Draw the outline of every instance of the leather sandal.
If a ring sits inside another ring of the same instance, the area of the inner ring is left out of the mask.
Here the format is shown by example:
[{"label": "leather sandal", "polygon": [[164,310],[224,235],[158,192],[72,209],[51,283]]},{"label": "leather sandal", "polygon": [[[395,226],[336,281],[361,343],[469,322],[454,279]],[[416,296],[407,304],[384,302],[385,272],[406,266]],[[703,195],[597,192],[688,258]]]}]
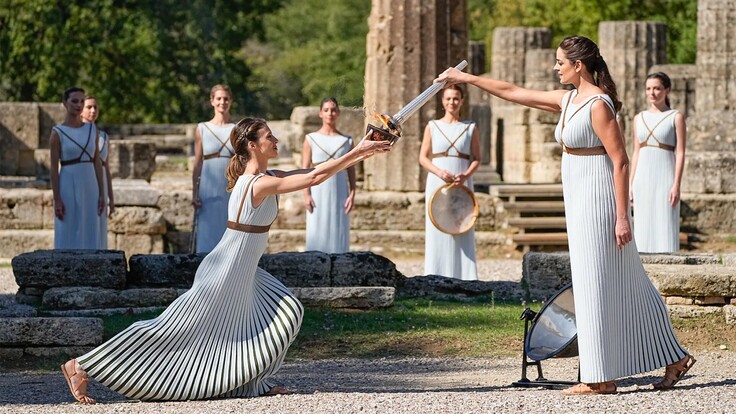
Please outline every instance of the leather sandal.
[{"label": "leather sandal", "polygon": [[[96,404],[96,401],[86,393],[88,386],[88,376],[77,372],[77,363],[75,359],[73,359],[73,368],[71,374],[69,372],[66,367],[66,363],[61,365],[60,368],[74,398],[81,404]],[[72,378],[79,377],[76,387],[73,385]]]},{"label": "leather sandal", "polygon": [[652,384],[655,390],[668,390],[673,388],[684,376],[692,367],[695,364],[696,360],[692,355],[688,354],[678,362],[668,365],[665,369],[665,375],[663,379],[656,383]]},{"label": "leather sandal", "polygon": [[581,383],[577,384],[566,389],[562,391],[562,394],[566,396],[579,395],[589,395],[612,394],[617,394],[617,387],[615,383],[611,381],[612,382],[607,382],[591,384]]}]

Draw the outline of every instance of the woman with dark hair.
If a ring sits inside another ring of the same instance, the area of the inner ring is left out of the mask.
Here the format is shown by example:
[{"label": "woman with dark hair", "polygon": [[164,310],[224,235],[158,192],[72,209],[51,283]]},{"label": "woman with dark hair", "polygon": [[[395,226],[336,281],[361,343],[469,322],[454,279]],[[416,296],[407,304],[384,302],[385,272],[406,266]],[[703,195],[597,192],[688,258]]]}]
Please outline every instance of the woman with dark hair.
[{"label": "woman with dark hair", "polygon": [[66,111],[63,123],[54,126],[50,135],[50,179],[54,202],[54,249],[98,249],[100,216],[104,207],[103,180],[97,143],[98,131],[93,123],[85,123],[81,118],[85,100],[85,91],[77,87],[72,87],[63,92],[63,104]]},{"label": "woman with dark hair", "polygon": [[[108,228],[107,219],[112,216],[115,208],[114,199],[111,176],[107,163],[109,152],[109,137],[105,131],[98,130],[98,134],[99,138],[97,144],[102,173],[103,189],[103,200],[105,204],[103,208],[103,214],[99,214],[99,223],[97,243],[96,248],[104,250],[108,248]],[[89,95],[85,97],[81,118],[83,122],[94,124],[99,116],[99,110],[96,98]]]},{"label": "woman with dark hair", "polygon": [[620,107],[614,82],[596,44],[586,37],[572,36],[564,39],[557,48],[555,69],[560,78],[560,83],[575,87],[572,91],[559,90],[547,91],[530,90],[502,81],[474,76],[450,68],[438,77],[436,82],[445,81],[451,84],[463,82],[475,85],[500,98],[534,108],[562,114],[554,134],[562,149],[562,177],[578,338],[581,383],[562,392],[566,395],[591,394],[608,394],[617,392],[614,379],[666,367],[665,377],[654,385],[654,389],[670,389],[683,377],[695,361],[676,339],[664,302],[644,271],[631,234],[628,199],[628,160],[615,114]]},{"label": "woman with dark hair", "polygon": [[212,87],[210,93],[210,101],[214,114],[210,121],[199,123],[195,131],[193,176],[193,194],[192,203],[196,211],[196,243],[195,252],[201,252],[208,253],[215,247],[224,233],[226,226],[229,195],[227,191],[227,181],[225,177],[225,170],[234,151],[228,139],[234,126],[230,119],[230,111],[232,100],[232,95],[228,86],[219,84]]},{"label": "woman with dark hair", "polygon": [[419,155],[419,163],[428,173],[426,181],[425,198],[427,206],[425,214],[425,258],[424,275],[440,275],[465,280],[477,280],[477,273],[475,249],[475,236],[473,228],[461,234],[448,234],[438,229],[431,220],[429,212],[429,200],[438,189],[447,183],[467,186],[472,192],[473,188],[472,176],[480,165],[480,145],[479,134],[473,122],[460,120],[464,97],[462,89],[456,85],[452,85],[442,91],[442,104],[445,114],[441,119],[432,121],[426,126]]},{"label": "woman with dark hair", "polygon": [[[349,251],[350,224],[348,214],[353,210],[356,185],[355,167],[350,167],[317,186],[304,189],[305,206],[307,210],[306,221],[306,249],[331,253],[344,253]],[[303,144],[302,168],[310,168],[345,154],[353,147],[352,137],[343,134],[336,128],[340,112],[336,98],[330,97],[321,101],[319,116],[322,120],[322,126],[318,131],[307,134]]]},{"label": "woman with dark hair", "polygon": [[227,227],[221,240],[198,267],[191,289],[178,298],[157,318],[136,323],[90,352],[61,366],[72,394],[81,403],[90,404],[96,401],[87,395],[88,378],[92,377],[115,391],[134,399],[147,400],[186,400],[222,397],[247,397],[288,392],[284,388],[275,386],[271,378],[278,370],[301,325],[303,306],[282,283],[257,265],[267,247],[268,231],[278,212],[278,194],[298,191],[318,184],[371,155],[390,150],[389,143],[364,139],[343,157],[325,162],[313,169],[286,172],[268,170],[268,160],[278,157],[278,140],[263,119],[245,118],[235,125],[229,137],[235,153],[227,166],[228,191],[232,191],[228,208]]},{"label": "woman with dark hair", "polygon": [[679,252],[680,187],[684,166],[686,131],[685,117],[678,111],[670,108],[669,95],[671,88],[671,80],[665,73],[657,72],[649,75],[646,81],[646,95],[650,103],[648,110],[640,112],[634,119],[634,136],[630,180],[631,196],[634,212],[634,236],[639,252]]}]

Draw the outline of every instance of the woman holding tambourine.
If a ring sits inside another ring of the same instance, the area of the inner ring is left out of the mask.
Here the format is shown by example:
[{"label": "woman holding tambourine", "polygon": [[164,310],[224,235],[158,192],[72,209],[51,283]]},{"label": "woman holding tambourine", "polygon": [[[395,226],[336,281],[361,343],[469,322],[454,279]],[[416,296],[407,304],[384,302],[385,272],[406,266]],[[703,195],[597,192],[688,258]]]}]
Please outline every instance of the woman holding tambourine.
[{"label": "woman holding tambourine", "polygon": [[440,120],[430,121],[425,130],[418,163],[428,172],[426,183],[425,199],[427,206],[425,232],[425,275],[439,275],[465,280],[477,280],[474,232],[472,224],[477,216],[478,208],[473,192],[472,176],[479,166],[480,154],[479,135],[474,123],[460,120],[460,112],[463,105],[463,91],[456,84],[443,90],[442,103],[445,114]]}]

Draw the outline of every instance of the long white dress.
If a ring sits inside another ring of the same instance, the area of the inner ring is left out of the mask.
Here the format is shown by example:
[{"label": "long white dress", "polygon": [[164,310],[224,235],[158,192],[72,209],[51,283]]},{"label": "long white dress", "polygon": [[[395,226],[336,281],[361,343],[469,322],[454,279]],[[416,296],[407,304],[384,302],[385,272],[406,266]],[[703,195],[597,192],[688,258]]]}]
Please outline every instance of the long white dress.
[{"label": "long white dress", "polygon": [[65,207],[65,212],[63,220],[55,216],[54,223],[54,249],[98,249],[99,223],[98,209],[99,191],[93,160],[96,143],[96,129],[94,125],[89,123],[84,123],[82,127],[74,128],[60,124],[53,127],[60,139],[60,160],[59,185],[60,195]]},{"label": "long white dress", "polygon": [[228,203],[230,193],[226,192],[228,183],[225,174],[228,163],[234,152],[229,140],[230,132],[235,127],[232,123],[220,126],[207,122],[198,124],[203,150],[204,159],[200,177],[199,190],[199,197],[202,204],[197,213],[197,235],[196,252],[210,252],[220,240],[225,231],[227,219]]},{"label": "long white dress", "polygon": [[[427,205],[425,212],[425,264],[424,271],[426,275],[438,275],[465,280],[477,280],[474,228],[462,234],[456,235],[447,234],[436,228],[429,216],[429,200],[436,190],[445,184],[441,178],[429,172],[426,179],[425,198]],[[470,163],[470,159],[457,157],[471,154],[472,135],[476,124],[468,121],[449,124],[439,120],[429,122],[432,141],[432,155],[447,152],[447,156],[432,157],[433,164],[454,174],[460,173],[466,170]],[[469,189],[474,190],[472,176],[465,184]]]},{"label": "long white dress", "polygon": [[[311,194],[314,201],[314,210],[306,213],[306,251],[321,251],[327,253],[344,253],[349,251],[350,226],[349,215],[345,213],[344,206],[349,194],[349,186],[347,172],[343,170],[320,184],[311,188]],[[314,166],[326,161],[339,158],[351,150],[353,143],[351,136],[334,135],[332,136],[316,133],[307,134],[306,139],[311,148],[312,162]]]},{"label": "long white dress", "polygon": [[99,233],[97,241],[97,249],[108,249],[107,229],[108,229],[107,223],[109,204],[109,193],[107,177],[109,146],[109,137],[105,131],[99,130],[98,150],[102,166],[102,174],[101,174],[105,206],[103,214],[99,215]]},{"label": "long white dress", "polygon": [[634,197],[633,210],[634,208],[633,227],[635,239],[640,252],[679,252],[680,206],[679,200],[674,208],[669,202],[669,192],[675,180],[675,158],[676,136],[675,121],[677,110],[672,109],[661,113],[644,111],[638,115],[636,123],[637,139],[640,145],[638,161],[632,187]]},{"label": "long white dress", "polygon": [[[268,232],[254,233],[227,228],[220,242],[204,259],[198,268],[192,288],[176,300],[157,318],[136,323],[95,349],[76,359],[90,376],[115,391],[134,399],[149,400],[187,400],[220,397],[248,397],[262,395],[273,387],[271,376],[279,370],[288,348],[298,333],[303,317],[303,306],[282,283],[257,265],[267,246]],[[278,214],[277,196],[269,196],[257,208],[252,205],[252,187],[247,184],[263,176],[243,175],[238,179],[229,204],[228,217],[232,222],[254,226],[270,226]]]},{"label": "long white dress", "polygon": [[[660,368],[682,359],[687,354],[675,337],[665,303],[645,273],[634,240],[618,250],[615,235],[616,211],[612,161],[608,155],[573,155],[563,151],[562,166],[562,177],[569,250],[577,326],[581,381],[587,383],[603,382]],[[577,91],[570,91],[562,100],[563,115],[557,126],[555,135],[558,143],[574,148],[601,147],[602,143],[593,131],[590,108],[595,100],[602,100],[613,110],[613,103],[607,95],[597,95],[573,104]],[[571,93],[574,100],[567,100]]]}]

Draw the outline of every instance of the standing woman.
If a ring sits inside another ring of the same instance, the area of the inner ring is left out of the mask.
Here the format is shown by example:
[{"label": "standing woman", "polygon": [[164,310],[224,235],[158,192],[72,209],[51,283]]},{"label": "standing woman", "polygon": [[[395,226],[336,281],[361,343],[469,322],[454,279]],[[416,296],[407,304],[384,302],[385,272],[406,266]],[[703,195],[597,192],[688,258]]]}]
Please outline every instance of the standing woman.
[{"label": "standing woman", "polygon": [[676,339],[665,304],[643,269],[630,229],[628,198],[628,162],[620,129],[615,118],[616,108],[620,107],[614,82],[596,44],[585,36],[566,37],[557,49],[554,69],[560,77],[560,83],[574,85],[574,90],[541,91],[526,89],[507,82],[477,77],[452,69],[446,71],[435,81],[466,82],[475,85],[502,99],[551,112],[562,112],[555,135],[563,150],[562,177],[577,325],[581,383],[564,391],[566,395],[616,393],[615,379],[649,371],[666,366],[665,377],[654,385],[655,389],[671,389],[685,374],[695,361]]},{"label": "standing woman", "polygon": [[[99,138],[97,142],[97,146],[102,170],[103,192],[103,200],[105,204],[103,208],[103,214],[99,214],[99,224],[97,244],[97,249],[108,249],[107,228],[107,219],[112,216],[115,207],[111,177],[107,162],[109,151],[109,137],[105,131],[98,130]],[[85,96],[84,106],[81,115],[82,121],[94,125],[99,115],[98,105],[96,99],[92,96]]]},{"label": "standing woman", "polygon": [[84,89],[72,86],[63,93],[63,105],[66,111],[63,123],[54,126],[50,135],[50,178],[53,195],[55,219],[54,224],[54,249],[98,249],[100,217],[104,209],[103,180],[97,143],[98,133],[94,124],[83,122],[81,118],[85,100]]},{"label": "standing woman", "polygon": [[464,97],[462,89],[455,84],[443,90],[442,103],[445,113],[441,119],[429,122],[425,129],[419,156],[419,163],[428,172],[425,193],[426,207],[425,232],[425,275],[440,275],[465,280],[477,280],[474,229],[455,235],[442,232],[432,222],[429,215],[429,201],[436,190],[447,183],[467,186],[472,192],[473,188],[472,176],[479,166],[480,154],[479,134],[473,122],[460,120]]},{"label": "standing woman", "polygon": [[288,348],[298,333],[303,315],[303,306],[282,283],[257,265],[267,247],[268,231],[278,214],[278,194],[297,191],[319,184],[340,171],[378,152],[389,151],[389,143],[365,139],[343,157],[323,163],[314,169],[289,172],[268,170],[268,160],[278,157],[278,142],[263,119],[245,118],[236,124],[229,138],[236,152],[227,167],[228,189],[233,192],[228,207],[227,228],[221,240],[199,265],[191,289],[178,298],[157,318],[136,323],[90,352],[60,366],[74,398],[85,405],[96,402],[87,393],[88,377],[92,377],[113,390],[131,398],[145,400],[189,400],[222,397],[249,397],[287,392],[284,388],[275,386],[271,377],[279,370]]},{"label": "standing woman", "polygon": [[638,114],[634,121],[634,146],[630,179],[631,192],[634,211],[634,236],[639,252],[679,252],[680,187],[684,166],[686,127],[684,116],[678,111],[670,108],[669,95],[671,88],[671,79],[664,73],[658,72],[648,75],[646,82],[646,95],[650,103],[649,109]]},{"label": "standing woman", "polygon": [[[303,193],[307,211],[306,226],[306,251],[321,251],[327,253],[344,253],[349,251],[350,224],[348,215],[354,207],[356,181],[355,168],[351,166],[318,186],[306,188]],[[319,116],[322,120],[322,127],[317,131],[306,135],[302,153],[302,168],[316,167],[324,162],[338,158],[349,152],[353,145],[353,139],[337,130],[337,122],[340,112],[337,100],[332,97],[321,100]]]},{"label": "standing woman", "polygon": [[220,240],[225,231],[226,226],[229,195],[227,191],[227,181],[225,173],[229,160],[235,153],[228,139],[234,126],[230,119],[230,112],[232,96],[229,86],[217,84],[211,88],[210,101],[214,111],[214,116],[210,121],[199,123],[195,131],[193,178],[193,191],[192,204],[197,211],[196,230],[196,252],[210,252]]}]

